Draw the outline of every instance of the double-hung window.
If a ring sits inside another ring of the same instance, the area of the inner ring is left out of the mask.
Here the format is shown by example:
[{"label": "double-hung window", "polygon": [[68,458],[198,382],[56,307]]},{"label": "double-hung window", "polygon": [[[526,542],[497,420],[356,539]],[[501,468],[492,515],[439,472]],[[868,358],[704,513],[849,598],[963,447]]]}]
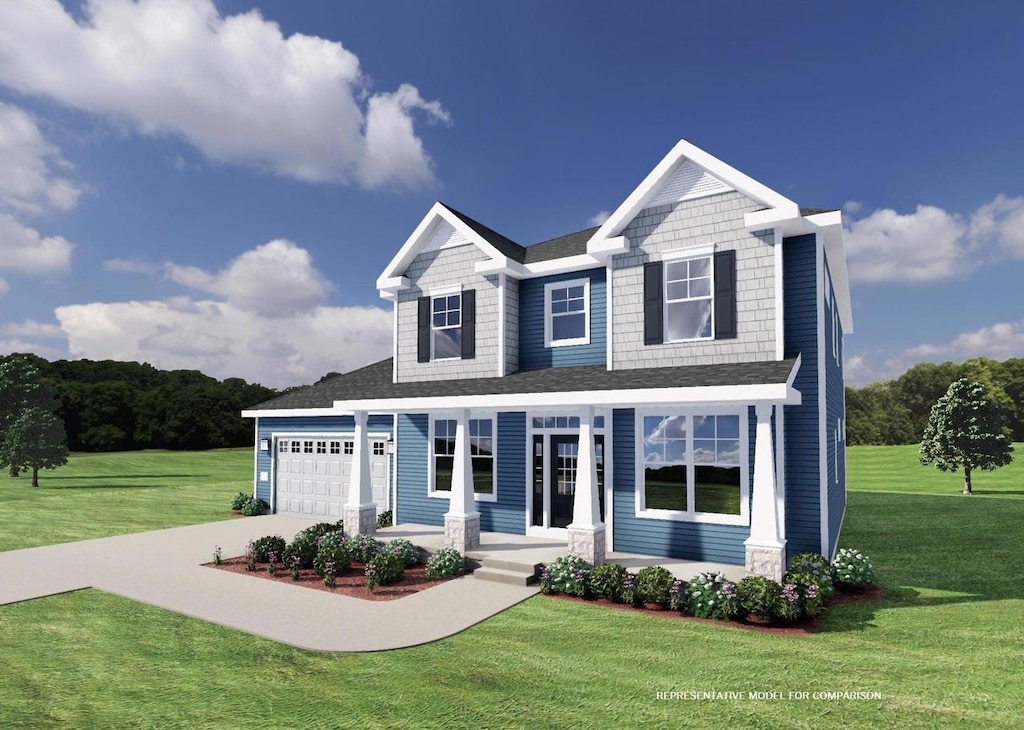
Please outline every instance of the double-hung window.
[{"label": "double-hung window", "polygon": [[695,258],[664,261],[665,342],[669,342],[708,338],[712,338],[713,292],[712,256],[703,256]]},{"label": "double-hung window", "polygon": [[589,278],[570,281],[545,284],[545,343],[546,347],[587,344],[590,340],[589,321]]},{"label": "double-hung window", "polygon": [[[473,473],[474,491],[477,497],[492,498],[495,493],[495,453],[494,420],[489,418],[482,419],[470,419],[468,423],[468,433]],[[433,441],[432,465],[433,477],[432,492],[450,492],[455,455],[456,421],[449,419],[434,419],[433,424]]]},{"label": "double-hung window", "polygon": [[431,298],[431,334],[432,360],[451,359],[462,357],[462,343],[461,292],[438,296]]}]

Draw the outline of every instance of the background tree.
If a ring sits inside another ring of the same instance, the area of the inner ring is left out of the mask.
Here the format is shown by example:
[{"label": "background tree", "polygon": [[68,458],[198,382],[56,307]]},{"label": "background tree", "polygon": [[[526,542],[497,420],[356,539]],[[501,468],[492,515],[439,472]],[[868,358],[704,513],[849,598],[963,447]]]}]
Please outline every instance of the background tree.
[{"label": "background tree", "polygon": [[927,465],[934,463],[939,470],[954,472],[964,468],[964,494],[972,494],[971,473],[974,469],[992,470],[1011,463],[1013,450],[1006,426],[1006,416],[1003,408],[989,398],[986,386],[962,377],[951,384],[945,395],[940,398],[932,408],[920,449],[922,464]]},{"label": "background tree", "polygon": [[51,469],[67,464],[68,453],[65,430],[62,421],[51,411],[34,406],[23,410],[7,431],[0,452],[0,463],[7,463],[14,467],[30,469],[32,473],[32,487],[38,487],[38,473],[40,469]]},{"label": "background tree", "polygon": [[[31,356],[14,355],[0,360],[0,454],[4,453],[4,445],[8,440],[15,424],[27,409],[37,408],[51,412],[56,410],[58,405],[53,391],[43,380],[42,374],[35,362],[35,358]],[[18,476],[21,464],[4,459],[0,455],[0,468],[9,467],[11,477]]]}]

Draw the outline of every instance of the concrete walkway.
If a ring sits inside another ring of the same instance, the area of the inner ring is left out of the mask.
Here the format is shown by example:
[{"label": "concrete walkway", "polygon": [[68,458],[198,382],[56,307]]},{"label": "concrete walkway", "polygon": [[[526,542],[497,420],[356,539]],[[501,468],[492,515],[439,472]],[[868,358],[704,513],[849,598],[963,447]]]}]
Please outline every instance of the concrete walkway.
[{"label": "concrete walkway", "polygon": [[276,533],[288,540],[313,521],[295,517],[269,515],[0,553],[0,605],[91,587],[280,642],[311,650],[339,652],[377,651],[413,646],[451,636],[536,594],[539,588],[501,584],[464,577],[394,601],[369,601],[202,567],[202,563],[211,562],[214,545],[221,545],[225,558],[244,554],[247,540]]}]

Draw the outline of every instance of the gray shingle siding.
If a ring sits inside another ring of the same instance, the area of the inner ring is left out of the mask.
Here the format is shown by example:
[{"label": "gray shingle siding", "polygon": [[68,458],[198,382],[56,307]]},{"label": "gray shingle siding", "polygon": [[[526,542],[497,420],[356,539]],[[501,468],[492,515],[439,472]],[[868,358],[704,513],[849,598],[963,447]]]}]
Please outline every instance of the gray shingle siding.
[{"label": "gray shingle siding", "polygon": [[505,373],[513,373],[519,368],[521,348],[520,335],[520,311],[521,285],[519,280],[504,276],[505,296]]},{"label": "gray shingle siding", "polygon": [[[613,257],[613,368],[624,369],[689,364],[766,360],[775,358],[775,319],[774,252],[771,231],[751,233],[744,229],[744,215],[763,207],[739,193],[728,193],[645,209],[623,231],[630,242],[630,252]],[[659,253],[715,243],[718,250],[735,250],[737,261],[737,316],[738,336],[734,339],[662,344],[645,346],[643,339],[643,265]]]},{"label": "gray shingle siding", "polygon": [[[606,269],[599,268],[589,270],[523,280],[520,285],[520,314],[519,344],[520,368],[527,369],[581,365],[604,365],[606,360]],[[590,340],[589,344],[558,347],[545,347],[545,286],[550,283],[568,281],[588,278],[590,282]]]}]

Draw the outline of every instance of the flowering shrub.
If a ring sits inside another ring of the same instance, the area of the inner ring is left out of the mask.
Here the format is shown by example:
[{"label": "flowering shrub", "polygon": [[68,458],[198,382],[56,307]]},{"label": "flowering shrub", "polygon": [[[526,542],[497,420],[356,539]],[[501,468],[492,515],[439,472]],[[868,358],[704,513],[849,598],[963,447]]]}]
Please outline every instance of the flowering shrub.
[{"label": "flowering shrub", "polygon": [[293,581],[299,581],[301,566],[299,556],[293,555],[286,561],[289,568],[291,577]]},{"label": "flowering shrub", "polygon": [[231,509],[234,511],[240,511],[243,507],[245,503],[250,497],[242,492],[238,492],[232,497],[231,504]]},{"label": "flowering shrub", "polygon": [[332,588],[336,586],[336,575],[337,577],[336,567],[333,562],[327,561],[324,565],[323,581],[325,586]]},{"label": "flowering shrub", "polygon": [[338,525],[331,523],[317,523],[298,532],[291,543],[286,548],[283,555],[286,563],[290,566],[294,557],[299,557],[299,568],[311,568],[318,549],[317,539],[326,534],[340,531],[341,529]]},{"label": "flowering shrub", "polygon": [[629,605],[633,605],[637,603],[636,581],[636,574],[628,573],[623,577],[622,594],[622,602]]},{"label": "flowering shrub", "polygon": [[841,548],[832,563],[833,572],[837,583],[853,587],[866,587],[874,584],[876,579],[873,566],[869,558],[861,552],[846,548]]},{"label": "flowering shrub", "polygon": [[674,578],[668,570],[659,566],[650,566],[641,569],[638,573],[636,579],[636,600],[641,603],[655,603],[663,607],[668,608]]},{"label": "flowering shrub", "polygon": [[824,595],[816,576],[810,573],[790,571],[784,574],[778,612],[780,618],[789,621],[794,621],[815,616],[820,613],[823,603]]},{"label": "flowering shrub", "polygon": [[327,575],[327,565],[329,564],[334,575],[342,574],[348,570],[350,561],[346,540],[343,533],[339,531],[320,536],[317,540],[318,545],[316,555],[313,560],[312,568],[323,578]]},{"label": "flowering shrub", "polygon": [[727,580],[723,574],[711,571],[699,574],[687,587],[687,607],[694,617],[728,620],[734,617],[738,612],[738,608],[736,584]]},{"label": "flowering shrub", "polygon": [[279,556],[283,555],[287,545],[286,541],[279,535],[267,536],[251,541],[251,546],[255,562],[261,563],[265,563],[269,561],[270,553],[274,552]]},{"label": "flowering shrub", "polygon": [[404,563],[400,555],[387,552],[379,552],[366,564],[364,573],[366,588],[372,592],[378,585],[391,585],[401,580],[404,575]]},{"label": "flowering shrub", "polygon": [[462,555],[454,548],[442,548],[432,554],[427,562],[425,570],[425,577],[430,580],[457,577],[463,575],[465,571],[465,561]]},{"label": "flowering shrub", "polygon": [[248,497],[242,505],[241,510],[241,514],[245,516],[255,516],[262,515],[268,509],[268,505],[263,500],[250,497]]},{"label": "flowering shrub", "polygon": [[764,620],[770,620],[779,616],[779,601],[781,600],[782,586],[775,581],[763,576],[749,576],[742,579],[737,585],[737,598],[741,614],[751,613]]},{"label": "flowering shrub", "polygon": [[541,580],[542,591],[546,593],[563,593],[583,597],[587,593],[590,573],[593,568],[588,562],[575,555],[567,555],[555,559],[542,573]]},{"label": "flowering shrub", "polygon": [[607,599],[617,603],[622,601],[622,593],[623,585],[627,572],[624,566],[605,563],[593,568],[590,574],[590,590],[595,597]]},{"label": "flowering shrub", "polygon": [[418,550],[415,545],[408,540],[403,538],[397,538],[386,543],[383,548],[383,552],[387,552],[398,556],[402,561],[404,567],[410,567],[419,563],[418,554]]},{"label": "flowering shrub", "polygon": [[391,510],[387,510],[380,513],[377,517],[377,527],[381,529],[393,526],[393,514]]},{"label": "flowering shrub", "polygon": [[383,543],[366,534],[357,534],[350,537],[347,545],[348,553],[351,560],[355,562],[360,562],[365,564],[371,562],[375,556],[381,552],[383,548]]},{"label": "flowering shrub", "polygon": [[686,608],[686,600],[687,582],[678,579],[674,579],[670,591],[668,609],[681,612]]},{"label": "flowering shrub", "polygon": [[817,578],[824,598],[830,598],[835,592],[831,565],[825,557],[819,554],[807,552],[798,554],[791,559],[789,565],[789,573],[809,573]]},{"label": "flowering shrub", "polygon": [[247,543],[245,552],[246,564],[246,571],[256,571],[256,565],[255,554],[253,548],[253,541],[249,540]]},{"label": "flowering shrub", "polygon": [[221,565],[223,561],[223,557],[222,548],[218,545],[216,545],[213,552],[213,561],[215,565]]},{"label": "flowering shrub", "polygon": [[271,576],[276,575],[278,567],[279,559],[279,554],[273,551],[269,554],[268,559],[267,571]]}]

